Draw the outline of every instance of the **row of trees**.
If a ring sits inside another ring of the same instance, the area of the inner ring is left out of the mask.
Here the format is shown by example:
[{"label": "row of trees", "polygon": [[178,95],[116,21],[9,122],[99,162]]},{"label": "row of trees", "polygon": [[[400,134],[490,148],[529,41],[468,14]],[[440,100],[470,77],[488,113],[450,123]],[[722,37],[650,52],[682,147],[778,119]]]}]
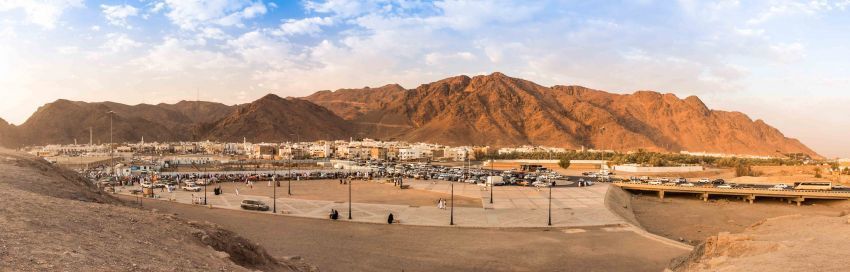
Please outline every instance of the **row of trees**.
[{"label": "row of trees", "polygon": [[475,157],[483,160],[496,159],[536,159],[559,160],[599,160],[603,159],[607,160],[612,164],[636,164],[659,167],[666,166],[693,165],[703,165],[728,168],[760,165],[758,166],[801,165],[803,162],[802,157],[799,159],[778,159],[724,158],[678,154],[649,152],[641,150],[631,153],[607,152],[586,152],[570,151],[561,153],[547,152],[525,153],[513,153],[499,154],[494,152],[488,153],[479,152]]}]

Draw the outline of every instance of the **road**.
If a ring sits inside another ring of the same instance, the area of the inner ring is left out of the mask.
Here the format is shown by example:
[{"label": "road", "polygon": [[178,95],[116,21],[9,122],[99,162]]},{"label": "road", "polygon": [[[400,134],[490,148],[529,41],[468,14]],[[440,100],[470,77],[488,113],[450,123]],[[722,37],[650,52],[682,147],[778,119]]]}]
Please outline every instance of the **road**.
[{"label": "road", "polygon": [[[599,227],[576,229],[551,228],[539,229],[456,228],[374,224],[291,217],[222,209],[210,209],[198,206],[160,201],[144,201],[144,207],[178,215],[189,220],[204,220],[216,223],[262,245],[273,255],[281,257],[295,255],[303,256],[306,261],[318,265],[322,271],[662,271],[672,258],[687,254],[686,250],[671,246],[618,227]],[[130,202],[137,200],[132,197],[123,197]]]}]

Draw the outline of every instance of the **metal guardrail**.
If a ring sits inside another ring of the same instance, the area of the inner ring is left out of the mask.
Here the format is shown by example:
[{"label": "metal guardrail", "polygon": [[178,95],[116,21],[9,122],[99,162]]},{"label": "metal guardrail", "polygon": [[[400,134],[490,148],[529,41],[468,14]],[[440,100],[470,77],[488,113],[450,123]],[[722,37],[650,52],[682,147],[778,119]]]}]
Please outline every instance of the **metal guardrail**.
[{"label": "metal guardrail", "polygon": [[756,188],[726,188],[706,187],[696,186],[690,187],[674,185],[668,185],[664,184],[658,185],[640,183],[626,182],[615,182],[614,185],[628,189],[647,189],[664,190],[668,189],[672,190],[685,192],[704,193],[732,194],[736,193],[741,194],[760,194],[765,195],[790,196],[807,196],[842,197],[850,199],[850,191],[809,190],[798,190],[792,189],[776,190],[772,190]]}]

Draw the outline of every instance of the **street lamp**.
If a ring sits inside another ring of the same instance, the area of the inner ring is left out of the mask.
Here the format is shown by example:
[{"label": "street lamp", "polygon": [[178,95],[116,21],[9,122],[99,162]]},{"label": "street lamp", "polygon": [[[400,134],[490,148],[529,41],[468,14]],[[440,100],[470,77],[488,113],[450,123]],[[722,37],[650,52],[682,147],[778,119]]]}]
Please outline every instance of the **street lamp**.
[{"label": "street lamp", "polygon": [[276,169],[273,161],[272,165],[273,171],[272,181],[273,193],[273,213],[276,213],[276,189],[277,185],[276,178]]},{"label": "street lamp", "polygon": [[[110,120],[110,142],[109,146],[110,158],[110,176],[113,177],[115,176],[114,165],[113,141],[113,119],[114,111],[108,111],[107,113],[109,114]],[[113,193],[114,191],[114,184],[112,185],[113,189]],[[112,184],[112,182],[109,183]]]},{"label": "street lamp", "polygon": [[[294,148],[294,144],[290,146],[290,159],[289,170],[288,189],[288,195],[292,196],[291,191],[292,169],[292,165],[294,157],[294,152],[293,154]],[[296,134],[290,132],[290,136],[296,136]],[[297,135],[298,142],[300,142],[300,135]]]},{"label": "street lamp", "polygon": [[[490,182],[490,204],[494,204],[493,199],[494,180],[491,179]],[[492,176],[494,172],[493,171],[493,160],[491,157],[491,170],[490,175]]]},{"label": "street lamp", "polygon": [[450,201],[451,205],[450,216],[450,225],[454,225],[453,216],[453,207],[454,209],[453,202],[453,191],[454,183],[450,181],[451,189],[451,194]]},{"label": "street lamp", "polygon": [[552,187],[553,187],[550,183],[549,190],[549,194],[548,213],[548,225],[551,226],[552,224],[551,208],[552,198]]},{"label": "street lamp", "polygon": [[[351,220],[352,220],[352,185],[353,179],[350,178],[350,173],[348,178],[349,192],[349,210],[348,219]],[[351,167],[350,164],[349,167]],[[350,169],[349,170],[350,172]]]}]

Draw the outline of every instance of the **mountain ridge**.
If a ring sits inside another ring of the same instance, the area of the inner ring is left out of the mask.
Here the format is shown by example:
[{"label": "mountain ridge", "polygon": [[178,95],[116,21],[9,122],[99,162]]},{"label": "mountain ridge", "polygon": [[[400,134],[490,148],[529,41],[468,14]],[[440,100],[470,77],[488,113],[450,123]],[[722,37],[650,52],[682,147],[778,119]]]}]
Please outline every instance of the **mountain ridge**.
[{"label": "mountain ridge", "polygon": [[60,99],[42,106],[25,123],[18,126],[0,124],[0,134],[8,145],[27,145],[53,143],[87,142],[91,126],[99,142],[108,142],[108,112],[113,111],[114,141],[138,141],[143,137],[150,141],[211,140],[236,141],[275,141],[361,138],[366,137],[390,140],[422,141],[452,145],[487,145],[496,147],[526,145],[544,145],[576,149],[587,148],[620,150],[683,151],[735,154],[769,155],[803,153],[820,156],[796,139],[786,137],[782,132],[759,119],[753,120],[743,112],[712,110],[697,96],[679,97],[674,94],[643,90],[627,94],[617,94],[574,85],[543,86],[533,82],[496,72],[488,75],[454,76],[406,89],[396,83],[373,88],[322,90],[301,98],[283,98],[272,93],[249,103],[231,106],[213,102],[183,101],[173,104],[140,104],[131,106],[113,102],[83,102]]}]

